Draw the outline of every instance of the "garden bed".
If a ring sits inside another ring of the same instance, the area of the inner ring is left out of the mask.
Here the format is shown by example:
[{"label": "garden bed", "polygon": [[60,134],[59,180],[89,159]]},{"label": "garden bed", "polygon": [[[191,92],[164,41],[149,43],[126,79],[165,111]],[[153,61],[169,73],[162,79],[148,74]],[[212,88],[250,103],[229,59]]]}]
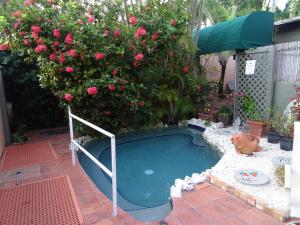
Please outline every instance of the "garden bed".
[{"label": "garden bed", "polygon": [[[289,207],[288,209],[289,193],[284,187],[280,187],[277,183],[275,173],[275,167],[272,162],[272,158],[276,156],[291,156],[291,152],[287,152],[280,150],[279,144],[271,144],[267,142],[266,138],[262,138],[260,145],[263,150],[260,152],[256,153],[252,156],[242,155],[238,155],[235,151],[234,147],[230,139],[233,133],[237,133],[231,128],[227,128],[219,129],[207,128],[203,135],[204,138],[211,144],[225,154],[220,161],[212,169],[210,179],[211,182],[232,193],[246,201],[252,205],[275,217],[280,220],[284,220],[288,215]],[[270,179],[268,184],[260,186],[249,186],[239,183],[234,177],[234,172],[241,169],[253,169],[258,170],[267,175]]]}]

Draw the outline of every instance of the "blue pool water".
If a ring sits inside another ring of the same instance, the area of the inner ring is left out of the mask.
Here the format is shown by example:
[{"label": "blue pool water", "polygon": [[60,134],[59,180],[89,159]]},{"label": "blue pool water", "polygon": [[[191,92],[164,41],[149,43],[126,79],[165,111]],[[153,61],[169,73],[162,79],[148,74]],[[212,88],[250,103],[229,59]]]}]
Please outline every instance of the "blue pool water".
[{"label": "blue pool water", "polygon": [[[170,188],[174,183],[175,179],[190,176],[195,172],[199,173],[215,165],[220,158],[218,152],[212,149],[202,138],[201,132],[185,128],[173,128],[171,129],[162,129],[139,133],[134,133],[117,136],[117,175],[118,197],[120,207],[128,211],[135,212],[140,211],[138,218],[143,210],[147,208],[147,212],[151,212],[151,208],[160,212],[161,216],[171,210],[168,206],[170,192]],[[101,191],[109,197],[111,197],[111,186],[110,179],[85,156],[81,154],[79,159],[82,166]],[[111,169],[111,154],[109,144],[109,140],[93,140],[86,145],[86,149],[108,168]],[[142,218],[142,220],[147,220],[147,216]]]}]

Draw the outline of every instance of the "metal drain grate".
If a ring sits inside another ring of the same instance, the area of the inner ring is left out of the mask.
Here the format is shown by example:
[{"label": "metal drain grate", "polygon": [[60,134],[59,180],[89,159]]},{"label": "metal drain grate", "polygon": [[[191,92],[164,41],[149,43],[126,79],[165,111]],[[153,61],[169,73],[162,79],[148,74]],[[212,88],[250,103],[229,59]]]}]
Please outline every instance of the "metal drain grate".
[{"label": "metal drain grate", "polygon": [[34,163],[38,163],[56,159],[55,153],[54,152],[49,142],[45,141],[45,142],[34,143],[26,144],[14,145],[6,147],[5,150],[4,155],[2,160],[1,169],[7,169],[18,168],[34,164]]},{"label": "metal drain grate", "polygon": [[53,178],[33,183],[22,185],[12,188],[0,190],[0,224],[3,225],[77,225],[83,225],[83,220],[80,213],[70,181],[68,176],[63,176],[61,177]]}]

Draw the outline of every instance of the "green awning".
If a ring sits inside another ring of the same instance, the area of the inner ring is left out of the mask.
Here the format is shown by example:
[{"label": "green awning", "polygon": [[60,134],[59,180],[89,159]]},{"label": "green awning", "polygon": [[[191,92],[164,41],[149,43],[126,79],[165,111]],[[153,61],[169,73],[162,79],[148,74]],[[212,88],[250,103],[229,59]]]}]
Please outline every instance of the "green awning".
[{"label": "green awning", "polygon": [[[272,43],[274,17],[273,13],[262,11],[257,12],[253,12],[248,15],[239,17],[204,28],[199,31],[199,37],[197,42],[198,48],[198,53],[203,54],[219,52],[231,50],[235,50],[239,49],[241,50],[259,47],[262,46],[271,45]],[[196,30],[195,28],[193,31],[193,38],[195,41]]]}]

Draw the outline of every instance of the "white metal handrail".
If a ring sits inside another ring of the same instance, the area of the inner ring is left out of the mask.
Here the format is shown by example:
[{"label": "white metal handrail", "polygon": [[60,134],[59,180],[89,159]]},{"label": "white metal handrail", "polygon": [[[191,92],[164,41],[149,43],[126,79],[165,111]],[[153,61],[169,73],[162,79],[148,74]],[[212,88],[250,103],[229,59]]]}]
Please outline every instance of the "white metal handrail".
[{"label": "white metal handrail", "polygon": [[[116,173],[116,148],[115,135],[89,122],[71,113],[71,109],[69,105],[68,107],[69,125],[70,131],[70,135],[71,143],[75,145],[78,148],[90,159],[100,168],[108,175],[112,178],[112,193],[113,209],[112,216],[116,216],[117,214],[117,191],[116,186],[117,188]],[[111,141],[111,149],[112,171],[111,171],[101,163],[82,146],[77,142],[74,140],[73,125],[73,119],[74,119],[86,125],[107,136],[110,137]],[[74,166],[76,162],[75,148],[72,148],[72,162]]]}]

